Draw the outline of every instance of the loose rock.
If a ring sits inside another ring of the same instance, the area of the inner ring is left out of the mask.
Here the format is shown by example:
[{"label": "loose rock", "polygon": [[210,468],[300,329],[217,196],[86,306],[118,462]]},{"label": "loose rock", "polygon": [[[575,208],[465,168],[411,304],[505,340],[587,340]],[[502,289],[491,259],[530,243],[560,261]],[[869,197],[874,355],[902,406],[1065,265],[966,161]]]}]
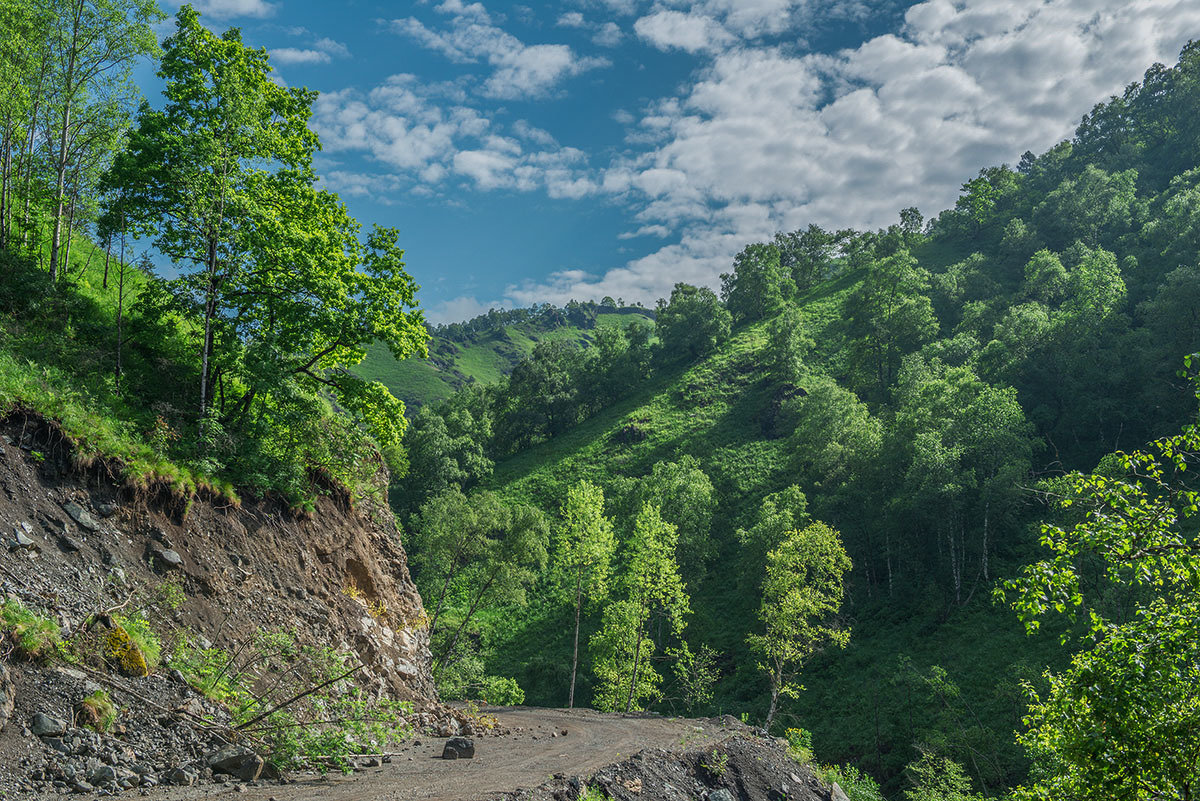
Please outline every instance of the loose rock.
[{"label": "loose rock", "polygon": [[64,735],[68,725],[66,722],[43,713],[37,713],[30,719],[29,728],[33,734],[40,737],[52,737]]},{"label": "loose rock", "polygon": [[233,776],[244,781],[253,781],[258,779],[262,772],[265,761],[258,755],[249,749],[235,746],[231,746],[220,750],[208,756],[206,762],[215,774],[224,774]]},{"label": "loose rock", "polygon": [[473,741],[469,739],[460,737],[453,737],[448,740],[444,747],[442,757],[444,759],[469,759],[475,757],[475,749]]},{"label": "loose rock", "polygon": [[99,531],[100,526],[86,509],[73,502],[68,502],[61,505],[63,509],[78,525],[87,530],[93,532]]}]

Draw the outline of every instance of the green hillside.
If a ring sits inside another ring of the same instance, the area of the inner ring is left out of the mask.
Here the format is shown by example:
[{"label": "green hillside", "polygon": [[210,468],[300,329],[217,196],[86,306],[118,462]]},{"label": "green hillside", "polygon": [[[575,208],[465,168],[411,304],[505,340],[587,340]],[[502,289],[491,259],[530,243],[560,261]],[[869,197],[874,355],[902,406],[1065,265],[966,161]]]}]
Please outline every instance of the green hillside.
[{"label": "green hillside", "polygon": [[[1043,523],[1071,528],[1082,515],[1057,503],[1079,489],[1071,471],[1100,472],[1089,493],[1123,476],[1119,455],[1194,422],[1200,326],[1200,146],[1192,126],[1170,122],[1200,118],[1200,49],[1189,46],[1176,69],[1158,70],[1084,119],[1075,138],[1013,166],[988,167],[964,185],[958,203],[927,223],[914,208],[899,212],[899,223],[880,231],[826,231],[814,226],[749,245],[737,256],[719,294],[682,284],[656,306],[656,344],[614,336],[579,355],[556,348],[537,348],[502,388],[460,392],[422,412],[405,438],[414,469],[394,494],[407,527],[417,584],[444,614],[432,630],[439,680],[447,695],[482,694],[554,706],[565,705],[571,681],[574,603],[563,591],[568,536],[587,517],[567,501],[603,492],[601,515],[616,533],[611,593],[583,607],[576,703],[766,718],[771,686],[749,644],[763,630],[764,574],[778,551],[819,522],[837,531],[851,561],[841,613],[828,624],[852,630],[848,647],[821,649],[804,666],[801,692],[785,699],[772,729],[806,728],[819,759],[858,766],[900,798],[923,754],[956,762],[985,797],[1061,768],[1045,762],[1035,772],[1015,737],[1030,706],[1026,688],[1048,692],[1043,670],[1068,672],[1073,650],[1092,647],[1063,616],[1052,615],[1035,637],[993,593],[1045,554],[1039,543]],[[632,613],[639,567],[654,539],[668,543],[691,612]],[[1081,593],[1099,620],[1127,617],[1123,567],[1110,585],[1089,575]],[[471,537],[497,573],[453,568],[459,534]],[[1049,585],[1032,608],[1068,610],[1077,600]],[[1120,503],[1098,525],[1122,515]],[[613,703],[613,681],[627,694]]]},{"label": "green hillside", "polygon": [[625,327],[638,320],[653,325],[653,313],[636,307],[627,307],[621,310],[596,307],[595,314],[584,321],[572,323],[560,309],[553,315],[540,308],[536,316],[520,322],[489,328],[468,337],[453,337],[443,326],[433,329],[429,345],[430,358],[411,357],[398,362],[382,344],[369,346],[366,358],[355,369],[356,374],[367,380],[381,382],[413,412],[423,406],[443,400],[468,383],[491,384],[510,374],[517,364],[530,356],[538,343],[561,341],[584,347],[593,341],[595,329],[616,326]]}]

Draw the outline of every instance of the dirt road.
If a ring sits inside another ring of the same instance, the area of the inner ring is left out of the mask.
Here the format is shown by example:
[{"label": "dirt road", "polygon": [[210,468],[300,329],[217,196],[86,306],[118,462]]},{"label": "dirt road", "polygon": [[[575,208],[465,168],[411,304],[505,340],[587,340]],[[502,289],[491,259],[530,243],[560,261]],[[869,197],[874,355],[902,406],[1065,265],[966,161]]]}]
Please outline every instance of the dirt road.
[{"label": "dirt road", "polygon": [[236,793],[232,787],[214,786],[156,794],[156,798],[179,799],[237,798],[251,801],[467,801],[493,793],[536,787],[556,774],[586,774],[648,748],[692,750],[720,742],[732,733],[719,725],[701,721],[654,717],[624,717],[583,710],[571,711],[528,708],[509,708],[483,711],[496,716],[510,735],[476,738],[477,756],[471,760],[440,760],[444,739],[420,737],[420,745],[408,745],[388,764],[361,770],[350,776],[302,777],[295,783],[283,787],[273,783]]}]

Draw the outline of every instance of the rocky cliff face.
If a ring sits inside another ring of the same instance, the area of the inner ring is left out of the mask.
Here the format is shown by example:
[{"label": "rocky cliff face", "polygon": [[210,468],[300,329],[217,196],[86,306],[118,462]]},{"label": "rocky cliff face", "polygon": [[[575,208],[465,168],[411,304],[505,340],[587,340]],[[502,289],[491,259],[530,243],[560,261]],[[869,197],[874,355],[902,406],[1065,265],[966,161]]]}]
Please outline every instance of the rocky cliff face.
[{"label": "rocky cliff face", "polygon": [[88,615],[123,602],[134,589],[174,579],[186,596],[174,622],[225,649],[257,630],[289,630],[304,644],[328,645],[353,651],[365,665],[359,681],[396,699],[410,700],[431,726],[444,716],[433,685],[425,614],[392,518],[385,509],[354,508],[346,498],[324,497],[312,515],[298,518],[273,500],[250,500],[237,507],[197,500],[183,513],[179,504],[163,504],[128,490],[102,466],[73,470],[70,450],[53,425],[34,417],[18,416],[0,424],[0,598],[10,594],[35,607],[54,611],[67,631],[82,625]]}]

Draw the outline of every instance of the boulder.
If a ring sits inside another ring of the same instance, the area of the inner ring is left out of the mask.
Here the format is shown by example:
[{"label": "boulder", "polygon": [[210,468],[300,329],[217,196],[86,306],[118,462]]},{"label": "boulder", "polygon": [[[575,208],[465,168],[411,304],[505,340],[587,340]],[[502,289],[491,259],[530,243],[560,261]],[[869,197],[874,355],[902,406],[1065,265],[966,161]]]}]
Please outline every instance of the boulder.
[{"label": "boulder", "polygon": [[460,737],[452,737],[446,743],[443,750],[442,759],[469,759],[475,757],[475,749],[473,741],[469,739]]},{"label": "boulder", "polygon": [[33,734],[40,737],[54,737],[64,735],[68,727],[67,722],[42,713],[37,713],[30,720],[29,727]]},{"label": "boulder", "polygon": [[206,762],[215,774],[226,774],[245,781],[256,781],[260,776],[264,766],[264,760],[257,754],[249,749],[236,746],[229,746],[207,756]]},{"label": "boulder", "polygon": [[73,502],[62,503],[63,510],[82,528],[92,532],[99,531],[100,527],[99,523],[94,519],[88,511],[78,504]]},{"label": "boulder", "polygon": [[107,765],[101,765],[89,774],[88,779],[89,784],[102,786],[114,783],[118,780],[118,773],[114,767]]},{"label": "boulder", "polygon": [[733,795],[727,788],[719,788],[708,793],[708,801],[736,801]]},{"label": "boulder", "polygon": [[156,543],[152,543],[149,549],[148,555],[155,563],[163,566],[163,568],[168,570],[179,569],[183,568],[183,560],[180,554],[176,551],[172,549],[164,547],[160,544]]},{"label": "boulder", "polygon": [[849,801],[849,798],[842,788],[836,782],[832,784],[830,797],[830,801]]},{"label": "boulder", "polygon": [[178,786],[191,786],[195,785],[199,778],[196,772],[182,768],[177,767],[167,771],[164,775],[164,780],[166,783]]}]

